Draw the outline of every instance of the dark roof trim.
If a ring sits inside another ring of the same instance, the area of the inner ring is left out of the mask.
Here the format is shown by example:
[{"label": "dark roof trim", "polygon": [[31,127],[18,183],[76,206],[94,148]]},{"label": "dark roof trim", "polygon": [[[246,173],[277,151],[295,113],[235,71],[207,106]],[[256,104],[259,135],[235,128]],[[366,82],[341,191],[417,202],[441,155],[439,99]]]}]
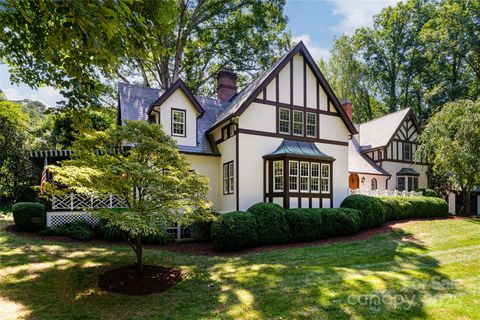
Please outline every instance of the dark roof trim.
[{"label": "dark roof trim", "polygon": [[[411,118],[414,125],[418,133],[420,133],[420,130],[418,122],[411,108],[405,115],[403,119],[401,120],[396,129],[390,138],[386,145],[378,147],[379,148],[383,148],[391,144],[394,138],[402,126],[404,122],[410,118]],[[367,151],[374,150],[372,149],[371,149]]]},{"label": "dark roof trim", "polygon": [[194,97],[181,79],[178,79],[175,83],[168,88],[156,101],[151,104],[148,110],[147,114],[149,115],[154,107],[155,106],[159,106],[165,102],[179,87],[191,102],[197,111],[202,115],[205,111],[195,97]]},{"label": "dark roof trim", "polygon": [[369,175],[384,176],[391,177],[391,174],[374,173],[363,172],[357,171],[350,171],[350,170],[347,172],[357,174]]},{"label": "dark roof trim", "polygon": [[397,176],[418,176],[420,175],[417,171],[412,168],[403,168],[395,174],[397,174]]},{"label": "dark roof trim", "polygon": [[313,72],[320,82],[327,95],[334,105],[351,134],[356,134],[357,131],[351,120],[348,117],[338,99],[329,85],[315,62],[302,41],[300,41],[283,59],[270,73],[261,84],[259,84],[249,97],[249,98],[245,100],[236,112],[226,118],[222,122],[218,123],[206,132],[209,133],[233,117],[241,115],[245,110],[262,91],[268,84],[297,53],[301,52],[304,56],[306,61]]},{"label": "dark roof trim", "polygon": [[208,156],[220,157],[221,155],[222,154],[214,153],[204,153],[200,152],[186,151],[179,151],[180,153],[190,155]]}]

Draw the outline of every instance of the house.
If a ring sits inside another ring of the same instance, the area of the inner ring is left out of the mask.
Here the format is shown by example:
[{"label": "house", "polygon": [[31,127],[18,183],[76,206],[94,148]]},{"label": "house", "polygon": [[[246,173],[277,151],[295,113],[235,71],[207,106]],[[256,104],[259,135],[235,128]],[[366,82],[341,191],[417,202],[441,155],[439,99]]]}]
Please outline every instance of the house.
[{"label": "house", "polygon": [[337,207],[348,194],[348,162],[350,137],[358,132],[314,61],[304,44],[300,42],[242,90],[237,92],[236,74],[228,70],[221,70],[218,75],[218,87],[217,98],[195,96],[180,79],[165,91],[128,84],[119,84],[118,124],[123,125],[127,119],[148,121],[162,125],[164,130],[176,140],[179,149],[190,163],[193,169],[209,178],[210,189],[208,197],[216,211],[222,212],[247,209],[255,203],[263,201],[277,203],[286,208]]},{"label": "house", "polygon": [[[423,158],[418,159],[415,154],[419,145],[417,140],[420,130],[415,116],[409,107],[362,124],[356,125],[358,133],[353,136],[349,143],[349,189],[354,190],[377,190],[381,191],[388,190],[411,191],[420,188],[426,188],[428,183],[427,173],[428,167]],[[345,107],[350,117],[352,113],[352,102],[346,102]]]}]

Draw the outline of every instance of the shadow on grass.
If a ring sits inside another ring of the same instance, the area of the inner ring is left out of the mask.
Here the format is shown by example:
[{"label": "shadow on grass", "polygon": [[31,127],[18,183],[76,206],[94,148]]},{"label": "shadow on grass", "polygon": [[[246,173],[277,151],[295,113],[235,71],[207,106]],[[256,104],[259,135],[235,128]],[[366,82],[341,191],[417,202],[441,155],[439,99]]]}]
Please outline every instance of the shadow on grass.
[{"label": "shadow on grass", "polygon": [[24,308],[26,319],[172,319],[197,318],[248,319],[297,318],[348,319],[353,317],[361,319],[421,318],[426,316],[423,301],[425,297],[452,292],[452,288],[434,288],[431,281],[450,281],[447,277],[438,271],[438,261],[426,255],[427,249],[410,234],[398,230],[366,241],[280,250],[228,258],[192,256],[155,250],[147,250],[147,263],[180,267],[186,276],[184,281],[166,292],[144,296],[127,296],[104,292],[97,288],[98,277],[103,271],[133,262],[133,255],[127,247],[92,246],[36,241],[0,232],[0,267],[2,271],[0,278],[0,297]]}]

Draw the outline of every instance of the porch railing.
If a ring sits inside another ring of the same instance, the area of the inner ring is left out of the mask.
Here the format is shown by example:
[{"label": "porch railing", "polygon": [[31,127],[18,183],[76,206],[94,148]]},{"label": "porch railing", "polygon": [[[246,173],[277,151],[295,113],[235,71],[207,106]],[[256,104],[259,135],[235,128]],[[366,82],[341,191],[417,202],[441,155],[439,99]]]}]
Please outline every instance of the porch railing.
[{"label": "porch railing", "polygon": [[369,196],[401,196],[405,197],[416,196],[421,196],[424,194],[421,192],[409,191],[389,190],[385,190],[381,191],[377,190],[366,190],[354,189],[350,189],[349,192],[350,195],[355,195],[357,194]]},{"label": "porch railing", "polygon": [[52,210],[71,210],[69,211],[78,210],[92,209],[115,208],[123,208],[127,205],[124,199],[116,195],[97,196],[81,194],[72,194],[60,195],[52,195]]}]

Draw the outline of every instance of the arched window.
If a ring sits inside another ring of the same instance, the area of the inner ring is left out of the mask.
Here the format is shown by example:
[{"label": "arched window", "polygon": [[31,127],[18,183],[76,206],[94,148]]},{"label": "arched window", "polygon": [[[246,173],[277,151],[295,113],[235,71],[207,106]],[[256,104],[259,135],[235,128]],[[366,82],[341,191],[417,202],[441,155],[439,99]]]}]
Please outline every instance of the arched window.
[{"label": "arched window", "polygon": [[374,178],[372,178],[371,183],[371,190],[377,190],[377,180]]}]

